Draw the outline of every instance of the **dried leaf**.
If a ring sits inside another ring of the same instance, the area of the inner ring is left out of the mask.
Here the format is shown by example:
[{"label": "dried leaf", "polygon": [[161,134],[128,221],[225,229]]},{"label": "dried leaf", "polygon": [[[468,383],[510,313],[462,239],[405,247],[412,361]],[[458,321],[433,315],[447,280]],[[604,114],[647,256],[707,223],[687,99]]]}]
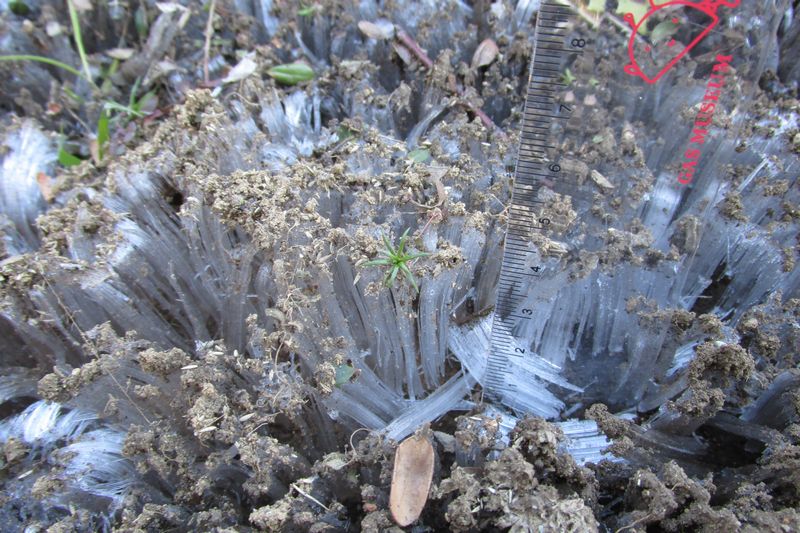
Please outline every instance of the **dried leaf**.
[{"label": "dried leaf", "polygon": [[63,33],[63,26],[55,21],[48,21],[45,27],[46,34],[50,37],[55,37]]},{"label": "dried leaf", "polygon": [[412,56],[410,51],[404,46],[397,43],[391,43],[394,50],[403,62],[407,65],[412,64]]},{"label": "dried leaf", "polygon": [[51,179],[47,174],[43,172],[39,172],[36,177],[38,186],[42,196],[46,202],[50,203],[53,199],[52,189],[50,183]]},{"label": "dried leaf", "polygon": [[157,8],[163,13],[171,13],[179,11],[183,11],[185,8],[180,4],[176,2],[156,2]]},{"label": "dried leaf", "polygon": [[132,57],[135,53],[135,49],[131,48],[113,48],[106,51],[105,54],[113,59],[126,60]]},{"label": "dried leaf", "polygon": [[408,526],[418,519],[426,503],[433,475],[434,459],[434,450],[428,439],[423,436],[412,436],[405,440],[396,450],[389,502],[391,514],[396,523],[402,527]]},{"label": "dried leaf", "polygon": [[471,65],[472,69],[488,66],[495,60],[499,53],[499,49],[494,40],[488,38],[481,42],[475,51],[473,56]]},{"label": "dried leaf", "polygon": [[368,37],[378,40],[387,40],[393,38],[395,33],[394,25],[389,21],[385,19],[380,19],[374,22],[363,20],[358,22],[358,29]]},{"label": "dried leaf", "polygon": [[80,12],[92,10],[92,4],[91,0],[71,0],[76,10]]},{"label": "dried leaf", "polygon": [[230,70],[223,80],[223,83],[230,83],[239,81],[246,78],[255,72],[258,64],[253,59],[255,54],[252,52],[242,58],[240,62]]},{"label": "dried leaf", "polygon": [[609,190],[616,188],[609,180],[598,171],[593,169],[590,175],[592,181],[602,189]]}]

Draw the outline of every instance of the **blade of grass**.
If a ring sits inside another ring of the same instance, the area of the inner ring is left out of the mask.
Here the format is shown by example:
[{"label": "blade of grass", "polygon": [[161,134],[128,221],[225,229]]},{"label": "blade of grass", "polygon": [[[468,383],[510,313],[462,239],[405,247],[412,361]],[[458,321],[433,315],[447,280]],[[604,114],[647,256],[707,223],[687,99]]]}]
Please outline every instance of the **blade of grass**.
[{"label": "blade of grass", "polygon": [[419,288],[414,277],[412,273],[406,264],[401,264],[399,267],[401,271],[402,271],[404,275],[412,285],[414,287],[415,291],[419,292]]},{"label": "blade of grass", "polygon": [[88,61],[84,47],[78,14],[76,9],[72,0],[67,0],[68,9],[72,27],[73,35],[80,58],[86,79],[94,86],[94,84],[89,66]]},{"label": "blade of grass", "polygon": [[387,281],[386,285],[390,287],[394,287],[395,282],[400,269],[401,268],[395,267],[391,269],[390,275],[390,279]]},{"label": "blade of grass", "polygon": [[105,108],[98,119],[97,132],[98,154],[98,159],[102,161],[105,154],[105,146],[110,138],[109,125],[109,118]]},{"label": "blade of grass", "polygon": [[[33,61],[43,63],[57,67],[81,78],[87,79],[80,71],[62,62],[47,57],[35,55],[26,55],[4,55],[0,56],[0,61]],[[88,80],[91,84],[91,80]]]},{"label": "blade of grass", "polygon": [[389,265],[391,264],[390,260],[386,259],[377,259],[379,260],[374,260],[368,261],[362,264],[362,266],[368,267],[369,266],[384,266]]},{"label": "blade of grass", "polygon": [[213,21],[216,5],[216,0],[211,0],[209,7],[209,13],[205,30],[205,36],[203,54],[203,68],[204,80],[207,85],[210,81],[209,74],[209,66],[211,42],[213,34],[214,34]]}]

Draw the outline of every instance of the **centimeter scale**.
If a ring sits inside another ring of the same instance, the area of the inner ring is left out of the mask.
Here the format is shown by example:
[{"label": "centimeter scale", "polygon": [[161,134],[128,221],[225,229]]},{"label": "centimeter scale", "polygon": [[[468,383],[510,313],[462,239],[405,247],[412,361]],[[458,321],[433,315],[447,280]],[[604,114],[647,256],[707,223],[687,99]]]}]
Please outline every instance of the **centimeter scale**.
[{"label": "centimeter scale", "polygon": [[[703,301],[736,312],[731,294],[704,294],[725,259],[704,257],[716,248],[700,245],[705,234],[731,240],[737,228],[715,217],[714,207],[733,185],[726,177],[732,164],[755,169],[740,188],[745,187],[764,169],[763,152],[742,150],[738,139],[753,92],[771,54],[767,39],[754,38],[752,29],[780,23],[780,11],[760,4],[740,4],[739,0],[676,0],[638,4],[641,12],[606,16],[615,24],[603,30],[575,7],[545,0],[538,10],[525,104],[487,365],[482,385],[487,396],[518,411],[531,411],[547,418],[567,415],[589,402],[606,401],[623,409],[646,403],[653,382],[669,382],[668,340],[658,332],[649,336],[636,328],[636,298],[649,299],[660,308],[704,312]],[[528,390],[526,377],[538,382],[538,393]],[[737,296],[739,302],[764,296],[754,293]],[[674,236],[690,227],[696,228],[681,240]]]},{"label": "centimeter scale", "polygon": [[515,170],[511,204],[508,211],[508,224],[491,337],[490,352],[484,385],[488,394],[499,400],[497,392],[513,393],[514,385],[507,382],[506,375],[513,370],[508,363],[510,359],[526,357],[526,349],[515,345],[513,331],[516,323],[534,319],[533,310],[520,305],[541,273],[542,266],[535,263],[528,248],[532,233],[545,230],[550,220],[537,216],[539,204],[538,193],[545,180],[561,179],[561,166],[550,159],[557,148],[553,139],[552,128],[554,122],[569,119],[572,107],[562,101],[562,94],[567,85],[562,79],[563,65],[573,54],[583,54],[587,45],[587,40],[579,36],[566,38],[572,30],[574,13],[571,8],[552,1],[541,3],[536,22],[533,56],[522,123],[521,137]]}]

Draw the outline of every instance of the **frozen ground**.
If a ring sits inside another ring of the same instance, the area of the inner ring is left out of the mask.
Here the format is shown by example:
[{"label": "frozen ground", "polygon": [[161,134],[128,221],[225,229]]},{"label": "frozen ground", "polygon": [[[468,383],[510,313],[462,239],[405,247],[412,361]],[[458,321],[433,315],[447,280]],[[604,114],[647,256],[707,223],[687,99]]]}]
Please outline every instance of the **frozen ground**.
[{"label": "frozen ground", "polygon": [[[217,2],[218,17],[209,57],[210,81],[222,79],[250,51],[255,72],[231,83],[204,85],[203,50],[208,12],[191,2],[188,11],[149,4],[96,6],[82,15],[94,64],[128,32],[132,55],[109,80],[108,98],[126,98],[137,78],[158,96],[158,107],[145,118],[117,122],[104,158],[93,158],[79,131],[98,120],[101,100],[86,82],[36,63],[0,63],[3,111],[0,192],[0,353],[2,519],[13,530],[379,531],[394,528],[387,506],[396,442],[416,432],[433,441],[437,459],[427,505],[412,530],[582,531],[791,530],[800,528],[799,321],[797,76],[793,65],[799,24],[785,1],[743,6],[707,44],[741,43],[748,57],[735,63],[736,77],[692,188],[675,188],[675,160],[701,87],[674,74],[646,99],[630,103],[641,86],[617,67],[626,59],[627,33],[612,24],[596,29],[596,54],[570,64],[572,97],[588,103],[573,123],[561,166],[581,180],[579,188],[544,187],[539,193],[551,232],[529,243],[548,270],[543,282],[524,303],[538,319],[515,332],[521,346],[537,355],[515,370],[517,392],[490,406],[480,398],[511,188],[506,171],[514,163],[537,3],[349,3],[321,2],[307,15],[291,4]],[[2,3],[2,53],[43,53],[80,66],[67,31],[51,32],[61,5],[31,1],[28,15],[15,15]],[[383,268],[364,265],[408,229],[410,250],[429,254],[410,264],[419,292],[402,276],[386,288]],[[314,68],[314,80],[284,87],[264,73],[272,66],[302,59]],[[84,163],[67,169],[57,163],[60,130]],[[703,50],[698,49],[681,72],[703,77]],[[484,39],[493,39],[499,53],[472,60]],[[150,24],[140,37],[134,19],[141,8]]]}]

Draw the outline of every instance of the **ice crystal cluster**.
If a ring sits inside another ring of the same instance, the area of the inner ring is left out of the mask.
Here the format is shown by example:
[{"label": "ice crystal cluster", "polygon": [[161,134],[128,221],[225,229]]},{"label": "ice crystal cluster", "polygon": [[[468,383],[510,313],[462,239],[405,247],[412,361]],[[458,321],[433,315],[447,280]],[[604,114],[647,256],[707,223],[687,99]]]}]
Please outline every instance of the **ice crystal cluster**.
[{"label": "ice crystal cluster", "polygon": [[[675,187],[675,154],[682,150],[692,105],[703,97],[700,87],[673,76],[643,102],[630,103],[640,84],[614,69],[625,56],[626,37],[609,29],[596,38],[610,53],[571,67],[587,81],[573,91],[590,109],[560,165],[579,179],[579,187],[546,186],[539,192],[552,232],[530,243],[546,271],[523,304],[537,317],[514,332],[521,346],[535,354],[513,370],[515,393],[496,405],[482,405],[476,390],[484,378],[509,202],[508,168],[514,165],[537,2],[494,3],[479,17],[464,3],[330,4],[290,24],[270,2],[230,2],[259,46],[259,66],[307,58],[318,78],[303,87],[283,87],[258,74],[216,91],[192,90],[145,142],[98,170],[84,164],[44,195],[41,176],[55,176],[56,144],[33,119],[5,120],[0,185],[0,346],[3,460],[17,477],[5,480],[4,521],[48,524],[68,516],[76,528],[221,527],[245,523],[264,530],[384,529],[389,439],[400,440],[432,422],[441,449],[454,453],[458,467],[431,493],[448,511],[447,526],[463,531],[491,525],[561,528],[569,518],[577,531],[596,528],[599,519],[618,526],[673,520],[667,528],[680,528],[683,504],[708,506],[707,519],[743,521],[741,515],[709,508],[709,486],[695,480],[715,472],[725,501],[742,495],[741,474],[750,467],[754,491],[774,490],[778,510],[800,483],[782,476],[797,448],[798,330],[798,179],[796,99],[757,86],[765,71],[784,72],[784,55],[795,46],[797,24],[781,2],[743,7],[727,28],[755,38],[753,57],[736,65],[739,75],[691,188]],[[599,500],[584,464],[612,458],[596,477],[613,487],[616,468],[647,473],[645,484],[686,486],[687,493],[655,515],[635,510],[647,497],[631,486],[627,510]],[[411,249],[428,255],[409,263],[420,290],[401,280],[386,288],[382,268],[362,265],[380,256],[383,234],[396,241],[407,229]],[[400,42],[361,31],[356,21],[375,21],[410,33],[435,61],[430,71]],[[502,53],[490,65],[472,69],[471,58],[482,39],[492,36]],[[458,419],[454,439],[435,424],[451,413],[481,413]],[[486,466],[482,491],[466,468]],[[474,109],[483,109],[497,127],[482,124]],[[182,74],[172,73],[167,82],[184,89]],[[504,468],[519,475],[506,487]],[[470,89],[453,91],[456,76]]]}]

